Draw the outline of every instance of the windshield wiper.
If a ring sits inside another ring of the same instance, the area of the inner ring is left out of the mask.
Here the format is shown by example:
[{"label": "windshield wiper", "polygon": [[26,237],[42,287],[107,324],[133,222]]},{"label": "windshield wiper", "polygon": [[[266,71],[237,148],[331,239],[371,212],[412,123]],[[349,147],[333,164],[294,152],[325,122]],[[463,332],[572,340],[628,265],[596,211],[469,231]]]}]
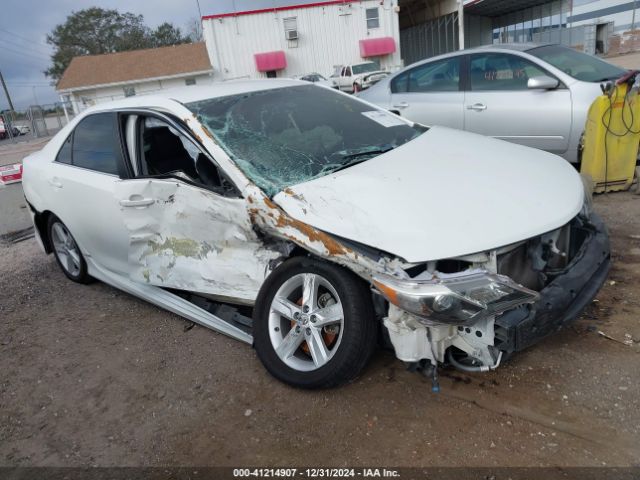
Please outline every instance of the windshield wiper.
[{"label": "windshield wiper", "polygon": [[394,146],[389,144],[376,147],[367,147],[359,151],[352,151],[352,153],[346,153],[342,155],[341,160],[347,160],[347,162],[340,165],[330,164],[323,167],[322,171],[329,171],[333,173],[340,171],[360,163],[362,163],[368,160],[373,156],[383,154],[395,148]]},{"label": "windshield wiper", "polygon": [[394,146],[389,144],[385,145],[382,145],[378,147],[368,147],[359,151],[344,154],[342,157],[343,160],[350,159],[358,158],[363,156],[374,155],[379,155],[387,152],[395,148]]}]

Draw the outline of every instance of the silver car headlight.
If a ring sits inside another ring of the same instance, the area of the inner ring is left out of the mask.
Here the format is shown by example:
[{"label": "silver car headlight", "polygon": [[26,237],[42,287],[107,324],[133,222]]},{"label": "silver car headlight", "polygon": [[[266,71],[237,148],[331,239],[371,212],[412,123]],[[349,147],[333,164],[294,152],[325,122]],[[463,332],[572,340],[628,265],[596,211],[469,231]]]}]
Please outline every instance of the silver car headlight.
[{"label": "silver car headlight", "polygon": [[508,277],[483,271],[476,271],[438,277],[427,280],[408,279],[404,280],[386,275],[375,275],[373,281],[374,285],[387,300],[401,309],[431,322],[464,326],[471,325],[490,315],[496,315],[523,304],[535,302],[539,298],[539,294],[516,283]]}]

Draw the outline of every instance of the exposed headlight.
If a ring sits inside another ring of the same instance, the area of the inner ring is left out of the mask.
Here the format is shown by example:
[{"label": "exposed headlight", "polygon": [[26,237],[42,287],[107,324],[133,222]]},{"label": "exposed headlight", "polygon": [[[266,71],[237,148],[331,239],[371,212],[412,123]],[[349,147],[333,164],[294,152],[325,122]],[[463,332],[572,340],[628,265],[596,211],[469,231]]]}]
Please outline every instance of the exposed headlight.
[{"label": "exposed headlight", "polygon": [[464,326],[473,324],[486,316],[499,314],[523,304],[535,302],[539,298],[539,294],[516,283],[508,277],[483,271],[476,271],[424,280],[411,279],[403,280],[390,276],[376,275],[373,280],[374,285],[387,300],[403,310],[434,323],[440,323]]}]

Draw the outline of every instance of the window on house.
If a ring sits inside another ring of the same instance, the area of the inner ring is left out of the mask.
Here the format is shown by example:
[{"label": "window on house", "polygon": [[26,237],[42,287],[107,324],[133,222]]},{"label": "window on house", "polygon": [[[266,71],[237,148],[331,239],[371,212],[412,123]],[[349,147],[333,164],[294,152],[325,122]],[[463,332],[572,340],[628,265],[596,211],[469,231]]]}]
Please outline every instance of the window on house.
[{"label": "window on house", "polygon": [[186,79],[185,80],[185,85],[188,86],[196,85],[196,79],[194,78],[188,78]]},{"label": "window on house", "polygon": [[373,8],[367,8],[366,13],[367,29],[379,28],[379,11],[377,7]]},{"label": "window on house", "polygon": [[129,97],[137,95],[136,94],[135,87],[131,86],[125,86],[123,89],[125,97]]}]

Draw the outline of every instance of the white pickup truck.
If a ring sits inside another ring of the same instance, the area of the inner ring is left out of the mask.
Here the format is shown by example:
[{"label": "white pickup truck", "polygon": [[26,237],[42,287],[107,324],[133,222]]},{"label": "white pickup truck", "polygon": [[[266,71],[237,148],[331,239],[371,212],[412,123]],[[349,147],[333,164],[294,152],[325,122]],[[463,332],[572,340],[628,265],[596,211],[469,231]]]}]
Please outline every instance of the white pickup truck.
[{"label": "white pickup truck", "polygon": [[337,88],[343,91],[351,93],[355,93],[365,89],[376,83],[389,74],[388,72],[381,70],[376,62],[365,62],[346,65],[337,68],[335,73],[331,78]]}]

